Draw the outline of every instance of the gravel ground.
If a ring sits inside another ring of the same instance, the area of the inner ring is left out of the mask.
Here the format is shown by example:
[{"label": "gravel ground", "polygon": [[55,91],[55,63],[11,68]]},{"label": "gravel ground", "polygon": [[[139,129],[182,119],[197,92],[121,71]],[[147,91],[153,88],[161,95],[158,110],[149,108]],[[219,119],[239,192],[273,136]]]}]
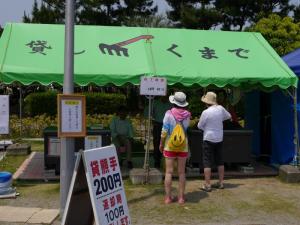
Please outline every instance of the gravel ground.
[{"label": "gravel ground", "polygon": [[[164,190],[163,185],[132,185],[125,181],[126,192],[132,223],[137,225],[188,224],[221,225],[300,225],[300,184],[287,184],[283,183],[276,178],[252,178],[250,179],[234,179],[226,180],[225,189],[220,191],[215,189],[209,193],[201,191],[200,187],[203,182],[198,179],[188,180],[186,188],[186,197],[187,203],[181,206],[176,203],[168,205],[163,205]],[[18,185],[18,190],[21,196],[16,199],[6,200],[0,200],[0,205],[20,206],[50,208],[59,208],[59,183],[51,183],[49,184],[26,184]],[[173,181],[173,193],[175,196],[178,182]],[[0,222],[1,225],[18,225],[20,224],[4,223]],[[53,224],[59,225],[60,223],[58,218]]]}]

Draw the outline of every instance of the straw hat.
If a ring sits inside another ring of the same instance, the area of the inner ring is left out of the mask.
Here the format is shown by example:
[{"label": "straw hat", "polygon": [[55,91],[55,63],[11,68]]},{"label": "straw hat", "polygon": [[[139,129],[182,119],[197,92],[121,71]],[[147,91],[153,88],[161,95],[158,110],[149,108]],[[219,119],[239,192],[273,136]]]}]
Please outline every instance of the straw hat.
[{"label": "straw hat", "polygon": [[207,92],[203,97],[202,95],[201,101],[207,104],[214,105],[218,104],[217,103],[217,95],[213,92]]},{"label": "straw hat", "polygon": [[188,102],[186,101],[186,97],[185,93],[181,92],[175,92],[175,94],[170,96],[169,97],[169,101],[173,104],[174,104],[180,107],[184,107],[188,106]]}]

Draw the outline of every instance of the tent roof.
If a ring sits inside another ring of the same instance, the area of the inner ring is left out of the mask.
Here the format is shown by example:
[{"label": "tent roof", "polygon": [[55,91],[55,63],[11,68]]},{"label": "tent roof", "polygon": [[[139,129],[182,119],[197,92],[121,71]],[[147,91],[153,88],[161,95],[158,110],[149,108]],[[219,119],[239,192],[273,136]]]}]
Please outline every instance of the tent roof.
[{"label": "tent roof", "polygon": [[[74,83],[83,86],[93,83],[99,85],[113,84],[122,85],[128,82],[137,85],[142,75],[153,75],[166,77],[169,85],[180,83],[186,86],[197,85],[203,86],[214,85],[221,87],[228,85],[248,88],[258,86],[267,88],[279,86],[284,89],[297,85],[297,79],[295,75],[259,33],[192,30],[180,29],[98,26],[75,26]],[[64,25],[26,24],[7,24],[0,40],[0,81],[9,84],[16,81],[26,85],[36,82],[46,85],[53,83],[63,84],[64,60]]]},{"label": "tent roof", "polygon": [[300,76],[300,48],[297,49],[290,53],[282,57],[282,58],[286,63],[293,71],[297,76]]}]

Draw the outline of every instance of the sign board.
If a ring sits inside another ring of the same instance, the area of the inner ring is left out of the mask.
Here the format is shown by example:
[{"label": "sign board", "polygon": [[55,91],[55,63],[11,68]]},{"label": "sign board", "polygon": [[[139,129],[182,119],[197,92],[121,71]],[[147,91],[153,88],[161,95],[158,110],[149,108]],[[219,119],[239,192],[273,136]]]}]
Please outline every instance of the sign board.
[{"label": "sign board", "polygon": [[9,134],[9,95],[0,95],[0,134]]},{"label": "sign board", "polygon": [[162,96],[164,96],[166,95],[167,87],[167,82],[166,78],[160,77],[155,77],[143,76],[141,77],[140,86],[140,95]]},{"label": "sign board", "polygon": [[61,149],[61,145],[60,138],[54,137],[50,137],[48,143],[48,155],[51,156],[60,156]]},{"label": "sign board", "polygon": [[100,135],[89,135],[91,136],[86,136],[85,139],[84,145],[84,149],[92,149],[102,147],[102,136]]},{"label": "sign board", "polygon": [[[72,179],[66,205],[63,216],[62,225],[90,225],[94,224],[99,225],[130,225],[131,221],[126,198],[115,146],[110,146],[82,151],[78,154]],[[81,212],[82,208],[85,212]]]},{"label": "sign board", "polygon": [[58,95],[58,99],[57,103],[58,107],[58,137],[82,137],[86,135],[86,131],[85,118],[86,116],[85,111],[85,96],[83,95]]}]

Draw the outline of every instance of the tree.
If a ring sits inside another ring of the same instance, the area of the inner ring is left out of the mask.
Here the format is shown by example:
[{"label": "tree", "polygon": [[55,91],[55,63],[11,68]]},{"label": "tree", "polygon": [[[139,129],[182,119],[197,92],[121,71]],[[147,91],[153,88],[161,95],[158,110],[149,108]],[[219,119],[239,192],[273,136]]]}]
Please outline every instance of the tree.
[{"label": "tree", "polygon": [[222,30],[235,30],[242,31],[247,26],[249,26],[256,22],[261,18],[266,17],[270,14],[276,12],[278,15],[285,16],[294,9],[294,5],[290,4],[288,0],[211,0],[166,0],[172,8],[168,13],[169,19],[179,27],[198,29],[211,29],[217,26],[221,27]]},{"label": "tree", "polygon": [[279,55],[282,56],[300,47],[300,23],[295,23],[291,17],[281,17],[275,14],[271,14],[269,17],[260,19],[256,24],[249,29],[249,31],[260,32],[266,39]]},{"label": "tree", "polygon": [[0,37],[1,37],[3,30],[3,29],[0,25]]},{"label": "tree", "polygon": [[28,23],[38,23],[55,24],[59,24],[64,22],[64,1],[56,0],[43,0],[39,8],[37,1],[38,0],[35,0],[33,6],[31,14],[31,16],[24,14],[23,18],[23,22]]},{"label": "tree", "polygon": [[289,0],[230,0],[232,1],[224,0],[216,0],[215,5],[216,9],[222,14],[222,30],[235,30],[242,31],[246,25],[250,25],[257,21],[261,18],[266,17],[270,14],[274,12],[282,16],[287,16],[289,12],[293,9],[293,6],[289,4]]},{"label": "tree", "polygon": [[[75,18],[76,24],[101,25],[122,25],[126,19],[132,17],[132,15],[138,15],[143,16],[154,15],[158,9],[154,5],[153,0],[134,0],[130,1],[116,0],[75,0]],[[36,0],[35,0],[32,11],[31,16],[24,15],[23,22],[46,23],[63,23],[65,15],[65,0],[43,0],[39,8]]]},{"label": "tree", "polygon": [[295,22],[300,22],[300,5],[296,7],[295,6],[294,13],[294,18]]},{"label": "tree", "polygon": [[124,0],[126,7],[122,8],[120,11],[120,21],[127,21],[134,17],[146,17],[151,18],[151,16],[154,16],[157,11],[157,6],[154,6],[153,0]]},{"label": "tree", "polygon": [[156,15],[152,16],[153,15],[145,17],[141,16],[135,16],[132,18],[127,20],[124,24],[125,26],[138,27],[154,27],[161,28],[172,27],[172,25],[171,23],[165,16],[161,15]]},{"label": "tree", "polygon": [[190,0],[186,1],[182,0],[167,0],[168,4],[172,7],[172,10],[168,12],[168,18],[173,21],[174,24],[178,27],[182,27],[194,29],[210,29],[217,26],[220,22],[222,18],[220,13],[215,9],[213,0]]}]

